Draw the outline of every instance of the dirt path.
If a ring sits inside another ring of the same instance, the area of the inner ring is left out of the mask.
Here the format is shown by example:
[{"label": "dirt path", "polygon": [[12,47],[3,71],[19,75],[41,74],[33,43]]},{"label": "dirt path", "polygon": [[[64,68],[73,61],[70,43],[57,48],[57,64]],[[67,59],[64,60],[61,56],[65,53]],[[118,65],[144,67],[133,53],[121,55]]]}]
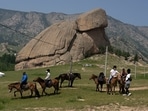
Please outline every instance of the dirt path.
[{"label": "dirt path", "polygon": [[148,89],[148,87],[144,86],[145,87],[140,87],[130,88],[130,90],[144,90]]}]

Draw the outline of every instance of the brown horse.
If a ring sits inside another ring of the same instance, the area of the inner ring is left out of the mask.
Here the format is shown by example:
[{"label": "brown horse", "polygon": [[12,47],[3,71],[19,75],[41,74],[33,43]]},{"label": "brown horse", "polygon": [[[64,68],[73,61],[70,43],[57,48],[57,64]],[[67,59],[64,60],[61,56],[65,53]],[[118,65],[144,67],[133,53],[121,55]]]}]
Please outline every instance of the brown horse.
[{"label": "brown horse", "polygon": [[[98,91],[102,92],[103,84],[107,83],[106,82],[106,81],[105,77],[103,73],[100,73],[99,78],[97,75],[93,74],[91,76],[89,79],[89,80],[93,79],[96,85],[96,91]],[[101,89],[99,91],[99,84],[100,86]],[[101,78],[102,78],[103,79],[98,79]],[[101,76],[102,76],[103,77],[101,77]]]},{"label": "brown horse", "polygon": [[119,86],[119,92],[120,94],[124,94],[125,92],[125,88],[124,90],[125,84],[125,77],[123,76],[122,75],[120,80],[118,80]]},{"label": "brown horse", "polygon": [[15,89],[14,93],[14,97],[16,97],[16,92],[20,92],[21,98],[23,97],[22,94],[23,90],[24,91],[30,90],[31,92],[30,98],[31,96],[32,98],[33,92],[35,92],[35,96],[38,97],[40,97],[40,95],[36,85],[37,84],[33,82],[29,82],[25,85],[23,85],[23,89],[21,89],[20,84],[20,82],[14,82],[16,83],[12,83],[8,85],[9,92],[10,92],[14,89]]},{"label": "brown horse", "polygon": [[68,86],[71,87],[73,86],[73,81],[74,83],[75,78],[77,78],[81,79],[81,74],[79,73],[62,73],[64,74],[60,74],[58,77],[59,81],[61,79],[60,83],[60,87],[62,87],[62,82],[63,84],[64,80],[68,80],[69,81]]},{"label": "brown horse", "polygon": [[45,82],[45,80],[40,77],[38,77],[32,81],[37,82],[41,85],[42,89],[42,96],[44,92],[45,95],[49,94],[45,92],[46,87],[51,88],[49,87],[54,87],[54,94],[58,93],[59,87],[59,80],[57,79],[51,79],[47,85]]},{"label": "brown horse", "polygon": [[[121,82],[121,75],[122,74],[118,73],[113,77],[112,77],[111,81],[109,82],[111,83],[107,82],[107,94],[110,94],[111,92],[112,95],[115,94],[116,91],[115,90],[116,85],[117,87],[117,83],[119,83],[119,93],[122,85]],[[107,81],[108,81],[108,80],[107,79]]]}]

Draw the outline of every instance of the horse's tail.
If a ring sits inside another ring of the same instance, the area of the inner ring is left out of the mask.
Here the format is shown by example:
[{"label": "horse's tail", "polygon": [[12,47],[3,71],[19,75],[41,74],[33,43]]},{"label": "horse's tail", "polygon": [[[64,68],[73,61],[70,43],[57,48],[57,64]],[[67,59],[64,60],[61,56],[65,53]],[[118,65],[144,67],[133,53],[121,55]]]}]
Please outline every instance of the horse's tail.
[{"label": "horse's tail", "polygon": [[39,91],[38,91],[36,83],[35,84],[35,95],[38,97],[40,97]]}]

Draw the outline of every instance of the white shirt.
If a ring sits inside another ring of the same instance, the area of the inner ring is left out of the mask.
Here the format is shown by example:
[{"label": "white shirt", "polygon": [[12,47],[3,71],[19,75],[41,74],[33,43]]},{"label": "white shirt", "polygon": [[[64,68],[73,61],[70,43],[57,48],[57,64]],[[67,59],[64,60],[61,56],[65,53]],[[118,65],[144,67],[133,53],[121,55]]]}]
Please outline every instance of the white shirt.
[{"label": "white shirt", "polygon": [[126,81],[130,78],[131,74],[127,74],[125,81],[126,79]]},{"label": "white shirt", "polygon": [[110,74],[110,78],[113,77],[115,77],[116,73],[120,73],[116,70],[114,69],[111,69]]},{"label": "white shirt", "polygon": [[50,80],[50,72],[47,72],[47,74],[45,78],[45,80]]}]

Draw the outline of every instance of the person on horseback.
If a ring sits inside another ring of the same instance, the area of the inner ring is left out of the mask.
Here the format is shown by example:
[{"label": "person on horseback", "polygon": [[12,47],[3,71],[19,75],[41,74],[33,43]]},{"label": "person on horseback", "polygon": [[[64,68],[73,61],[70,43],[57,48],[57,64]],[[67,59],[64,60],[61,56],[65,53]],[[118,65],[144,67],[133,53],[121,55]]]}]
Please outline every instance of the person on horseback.
[{"label": "person on horseback", "polygon": [[117,66],[114,65],[112,69],[111,68],[110,73],[109,81],[108,81],[110,85],[111,79],[117,74],[115,73],[119,73],[117,70]]},{"label": "person on horseback", "polygon": [[103,72],[99,72],[101,73],[98,75],[98,81],[104,82],[104,80],[105,76]]},{"label": "person on horseback", "polygon": [[46,72],[45,82],[46,86],[47,86],[51,79],[50,78],[51,74],[50,73],[50,69],[47,69]]},{"label": "person on horseback", "polygon": [[27,83],[28,77],[26,73],[27,72],[23,72],[23,74],[20,85],[20,88],[23,89],[23,85],[26,85]]},{"label": "person on horseback", "polygon": [[129,69],[127,69],[127,75],[125,81],[125,83],[126,95],[130,96],[131,94],[129,91],[130,84],[132,80],[131,75],[131,70]]}]

